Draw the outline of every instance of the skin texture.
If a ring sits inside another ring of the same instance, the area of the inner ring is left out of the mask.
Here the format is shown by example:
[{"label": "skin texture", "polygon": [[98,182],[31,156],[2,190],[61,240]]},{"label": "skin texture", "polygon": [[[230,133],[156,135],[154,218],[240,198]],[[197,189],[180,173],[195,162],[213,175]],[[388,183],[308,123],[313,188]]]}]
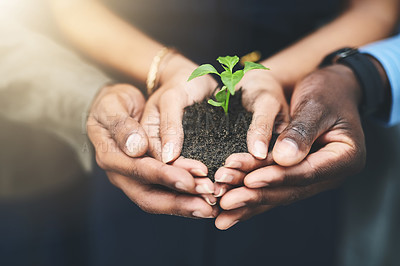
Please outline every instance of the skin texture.
[{"label": "skin texture", "polygon": [[[247,91],[252,94],[255,86],[258,90],[262,89],[266,90],[265,94],[270,94],[269,98],[266,102],[269,104],[270,115],[277,114],[276,119],[270,117],[260,126],[255,129],[252,127],[248,135],[248,141],[249,152],[257,158],[261,158],[256,151],[262,149],[260,144],[257,150],[254,144],[259,141],[264,144],[264,151],[269,144],[271,128],[279,124],[288,117],[285,106],[287,102],[282,100],[282,97],[277,97],[282,89],[287,98],[291,98],[295,84],[315,69],[326,55],[340,48],[347,47],[357,47],[383,38],[390,35],[393,31],[399,14],[400,6],[400,1],[396,0],[385,0],[381,1],[377,0],[351,0],[347,2],[347,7],[340,16],[311,34],[296,42],[292,45],[284,49],[280,52],[260,62],[265,66],[271,69],[271,71],[258,71],[250,72],[245,76],[240,85],[243,88],[245,96]],[[260,107],[256,107],[254,111],[259,110],[259,113],[264,114]],[[273,86],[274,91],[269,83],[275,84],[276,82],[280,86]],[[251,109],[248,105],[249,100],[245,100],[244,105]],[[277,113],[276,110],[282,111]],[[269,82],[263,82],[269,80]]]},{"label": "skin texture", "polygon": [[[139,90],[127,84],[117,84],[102,89],[93,102],[87,124],[88,135],[96,150],[96,160],[99,166],[106,171],[111,183],[118,187],[134,202],[144,211],[152,213],[178,215],[193,218],[214,218],[218,212],[218,208],[210,206],[216,199],[211,195],[214,191],[213,185],[208,178],[193,178],[193,176],[205,176],[207,172],[206,166],[197,161],[181,158],[177,159],[173,165],[168,165],[144,154],[148,149],[148,142],[146,134],[139,123],[144,107],[145,101]],[[137,145],[129,151],[126,147],[127,136],[138,134]],[[199,196],[204,193],[203,197]]]},{"label": "skin texture", "polygon": [[[247,139],[250,153],[254,156],[242,162],[244,167],[253,163],[254,157],[262,160],[267,157],[266,153],[272,130],[282,131],[290,121],[291,128],[283,132],[288,136],[302,136],[305,144],[297,144],[300,149],[294,156],[280,156],[278,147],[283,147],[283,136],[279,139],[272,158],[282,166],[290,167],[297,162],[306,175],[313,177],[313,170],[329,176],[330,171],[343,168],[340,162],[349,156],[346,148],[352,147],[350,154],[362,152],[363,138],[359,131],[359,119],[341,111],[346,108],[356,116],[357,108],[350,104],[333,107],[338,103],[328,105],[320,91],[302,88],[293,93],[295,84],[315,69],[325,55],[343,46],[359,46],[385,37],[391,33],[397,19],[399,0],[349,0],[349,7],[335,20],[262,62],[272,71],[250,71],[238,86],[243,86],[243,105],[255,114]],[[143,97],[137,93],[130,98],[132,103],[123,103],[118,96],[113,105],[101,104],[101,93],[94,101],[92,112],[93,116],[88,119],[88,126],[96,123],[89,134],[96,149],[98,165],[107,171],[111,181],[125,192],[132,200],[146,211],[182,215],[193,217],[193,210],[201,205],[190,201],[180,207],[172,201],[180,197],[188,197],[179,192],[205,192],[205,188],[197,190],[193,175],[202,175],[207,172],[199,162],[195,163],[196,169],[180,169],[164,163],[178,163],[183,136],[180,123],[183,108],[193,102],[204,99],[210,94],[215,84],[209,76],[185,83],[196,64],[178,54],[167,56],[160,64],[160,89],[150,97],[141,120],[143,128],[137,132],[141,138],[145,133],[151,136],[148,141],[132,137],[135,143],[147,143],[148,153],[159,160],[146,157],[132,158],[143,155],[145,146],[132,153],[128,148],[136,145],[126,145],[131,129],[140,127],[129,119],[125,119],[129,125],[125,130],[105,125],[104,119],[96,118],[96,113],[114,115],[115,109],[120,110],[119,104],[126,104],[128,114],[141,114],[143,103],[131,104]],[[99,62],[129,76],[144,84],[153,58],[163,46],[116,16],[95,0],[49,0],[61,31],[79,49]],[[336,158],[338,165],[326,171],[319,171],[315,166],[323,166],[335,152],[326,151],[323,162],[307,168],[308,156],[303,162],[311,143],[316,139],[323,144],[333,142],[343,148]],[[267,209],[265,204],[256,205],[252,210],[239,208],[228,201],[235,189],[228,192],[221,200],[221,206],[237,213],[237,217],[248,217]],[[212,187],[205,193],[210,201],[214,200],[210,195],[220,196],[231,187],[225,185]],[[171,200],[169,206],[157,206],[159,199],[152,196],[155,191]],[[292,193],[283,193],[288,199],[281,198],[272,203],[289,202],[302,197]],[[176,189],[177,171],[182,171],[178,178],[184,179],[185,189]],[[227,228],[226,223],[221,223],[226,215],[224,211],[216,220],[217,228]],[[209,216],[213,209],[203,207],[202,213]],[[101,144],[116,148],[117,152],[108,149],[102,150]],[[323,189],[306,190],[310,196]],[[163,184],[162,192],[151,184]],[[290,111],[285,96],[292,99]],[[312,123],[317,123],[320,128],[309,128]],[[141,115],[135,115],[132,120],[139,121]],[[155,132],[148,131],[150,124],[155,128]],[[336,89],[330,78],[326,82]],[[254,179],[261,182],[260,177],[254,174]],[[318,117],[306,116],[312,112]],[[240,181],[246,186],[250,181]],[[137,165],[134,172],[131,165]],[[340,80],[344,77],[333,75]],[[159,168],[169,170],[161,172]],[[325,190],[333,185],[326,185]],[[196,202],[203,199],[196,197]],[[117,126],[122,123],[114,121]],[[146,172],[147,168],[155,170]],[[349,120],[341,120],[342,116]],[[250,189],[242,186],[242,190]],[[269,106],[267,111],[265,103]]]},{"label": "skin texture", "polygon": [[[245,185],[228,191],[221,199],[220,206],[224,209],[216,220],[216,226],[220,229],[226,229],[237,223],[276,206],[288,204],[314,195],[323,191],[337,187],[349,175],[356,173],[364,167],[366,153],[363,133],[358,110],[361,94],[359,86],[353,73],[348,67],[341,65],[335,65],[314,72],[308,76],[296,86],[292,98],[290,111],[292,118],[289,124],[283,131],[279,137],[271,155],[267,160],[259,160],[246,154],[235,154],[228,158],[226,164],[234,167],[221,168],[217,175],[222,175],[227,172],[236,177],[227,185]],[[318,150],[309,154],[312,144],[318,145]]]}]

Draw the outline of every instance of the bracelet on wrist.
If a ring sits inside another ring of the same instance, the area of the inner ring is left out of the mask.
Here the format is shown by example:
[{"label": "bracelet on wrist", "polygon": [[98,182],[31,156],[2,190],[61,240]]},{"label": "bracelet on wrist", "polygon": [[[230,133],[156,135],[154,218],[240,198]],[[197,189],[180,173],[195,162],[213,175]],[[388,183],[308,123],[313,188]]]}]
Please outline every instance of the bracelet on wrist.
[{"label": "bracelet on wrist", "polygon": [[146,81],[147,93],[149,97],[158,87],[158,83],[160,74],[160,67],[161,63],[165,57],[169,54],[174,53],[174,49],[169,48],[167,47],[163,47],[163,48],[159,50],[155,57],[153,58],[147,77]]}]

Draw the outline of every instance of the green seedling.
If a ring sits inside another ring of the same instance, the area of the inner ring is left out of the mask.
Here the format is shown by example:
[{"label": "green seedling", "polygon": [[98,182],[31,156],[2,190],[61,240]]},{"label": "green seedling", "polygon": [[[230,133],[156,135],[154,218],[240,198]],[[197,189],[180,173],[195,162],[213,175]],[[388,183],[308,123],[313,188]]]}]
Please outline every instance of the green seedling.
[{"label": "green seedling", "polygon": [[257,69],[262,69],[269,70],[269,69],[260,64],[252,62],[245,62],[243,69],[233,72],[233,69],[239,61],[239,56],[226,56],[224,57],[218,57],[217,61],[221,64],[225,71],[220,73],[210,64],[203,64],[193,71],[188,80],[189,81],[195,78],[208,74],[215,74],[219,76],[223,84],[222,88],[216,93],[215,97],[216,101],[209,99],[208,102],[210,104],[217,107],[222,107],[226,115],[228,114],[228,110],[230,95],[235,95],[235,87],[240,81],[243,77],[246,72],[250,70]]}]

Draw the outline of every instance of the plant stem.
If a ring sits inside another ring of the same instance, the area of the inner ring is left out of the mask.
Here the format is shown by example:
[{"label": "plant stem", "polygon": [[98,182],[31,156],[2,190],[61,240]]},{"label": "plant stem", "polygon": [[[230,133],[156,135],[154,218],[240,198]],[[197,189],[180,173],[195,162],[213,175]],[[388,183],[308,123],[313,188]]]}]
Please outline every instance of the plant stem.
[{"label": "plant stem", "polygon": [[228,115],[229,100],[230,98],[230,93],[227,89],[227,94],[225,104],[224,110],[226,115]]}]

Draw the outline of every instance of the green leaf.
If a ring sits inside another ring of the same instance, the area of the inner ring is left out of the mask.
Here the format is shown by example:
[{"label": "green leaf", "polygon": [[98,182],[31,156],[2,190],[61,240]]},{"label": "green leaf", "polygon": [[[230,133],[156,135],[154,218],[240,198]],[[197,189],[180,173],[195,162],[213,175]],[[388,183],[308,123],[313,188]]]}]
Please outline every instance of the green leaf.
[{"label": "green leaf", "polygon": [[218,56],[217,61],[223,65],[224,65],[230,69],[230,71],[231,73],[234,67],[239,61],[239,57],[237,56],[226,56],[224,57],[219,57]]},{"label": "green leaf", "polygon": [[235,87],[239,82],[242,78],[244,74],[244,72],[243,70],[239,70],[232,74],[230,72],[226,71],[222,72],[221,75],[221,79],[223,83],[228,89],[232,96],[233,95],[235,94]]},{"label": "green leaf", "polygon": [[215,95],[216,100],[219,102],[223,102],[223,103],[225,102],[227,97],[226,92],[227,87],[225,86],[223,86],[219,92]]},{"label": "green leaf", "polygon": [[260,64],[252,62],[246,61],[245,64],[245,66],[243,70],[244,72],[245,73],[250,70],[257,69],[262,69],[269,70],[269,68],[267,68],[264,66]]},{"label": "green leaf", "polygon": [[222,102],[217,102],[211,99],[209,99],[208,102],[209,104],[217,107],[223,106],[225,104]]},{"label": "green leaf", "polygon": [[209,64],[205,64],[198,67],[198,68],[193,71],[188,80],[189,81],[197,77],[199,77],[208,74],[215,74],[219,75],[219,74],[215,68],[211,65]]}]

